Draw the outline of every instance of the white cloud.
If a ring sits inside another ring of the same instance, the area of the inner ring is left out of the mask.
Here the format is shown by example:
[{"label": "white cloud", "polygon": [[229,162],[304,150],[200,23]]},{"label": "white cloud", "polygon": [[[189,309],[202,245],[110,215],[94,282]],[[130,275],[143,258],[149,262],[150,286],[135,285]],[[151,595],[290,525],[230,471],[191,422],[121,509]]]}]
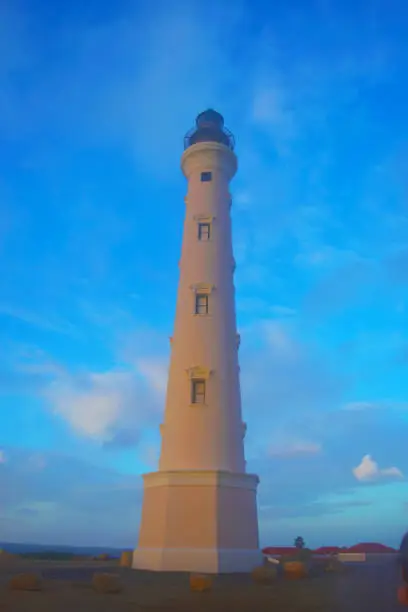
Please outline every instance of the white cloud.
[{"label": "white cloud", "polygon": [[270,268],[265,265],[257,263],[243,263],[237,271],[237,288],[240,289],[246,286],[250,286],[252,288],[256,286],[257,288],[262,287],[267,283],[270,276]]},{"label": "white cloud", "polygon": [[277,445],[272,445],[269,449],[269,456],[286,458],[302,456],[303,455],[314,455],[319,454],[322,450],[322,446],[319,444],[307,441],[303,441],[299,440]]},{"label": "white cloud", "polygon": [[375,401],[361,401],[349,402],[343,405],[342,410],[349,412],[357,412],[377,410],[383,410],[399,412],[404,412],[408,410],[408,403],[403,401],[383,400],[377,400]]},{"label": "white cloud", "polygon": [[[7,32],[0,42],[0,48],[7,47],[0,60],[0,75],[9,77],[0,101],[4,126],[10,123],[9,132],[25,133],[33,124],[49,123],[56,133],[78,140],[119,143],[138,157],[138,165],[143,164],[156,174],[176,172],[178,161],[177,150],[189,126],[185,121],[193,121],[196,114],[207,106],[221,106],[223,99],[230,106],[237,101],[237,95],[225,97],[224,90],[227,76],[230,89],[243,80],[224,41],[230,39],[243,21],[243,2],[238,0],[229,6],[204,6],[197,2],[180,2],[170,6],[162,2],[147,11],[141,7],[118,12],[117,17],[96,25],[71,24],[69,28],[56,28],[48,43],[48,49],[69,50],[61,64],[45,67],[39,82],[33,83],[25,94],[34,109],[28,123],[22,99],[12,77],[15,67],[29,71],[41,55],[41,44],[31,49],[31,36],[11,15],[11,11],[1,11],[1,33]],[[36,16],[28,11],[15,11],[20,22],[22,16],[29,26]],[[102,60],[104,67],[103,76],[99,69]],[[74,134],[71,128],[75,125],[80,128]],[[202,28],[204,22],[211,23],[211,27]]]},{"label": "white cloud", "polygon": [[293,308],[292,308],[285,306],[279,305],[275,305],[271,307],[271,312],[276,315],[282,317],[291,317],[296,315],[297,311]]},{"label": "white cloud", "polygon": [[163,400],[165,394],[167,385],[168,367],[167,359],[162,360],[153,358],[147,359],[146,358],[137,360],[137,370],[144,376],[146,380],[159,395]]},{"label": "white cloud", "polygon": [[152,469],[156,469],[159,463],[160,447],[157,445],[150,444],[143,447],[140,451],[139,456],[141,461],[145,463]]},{"label": "white cloud", "polygon": [[241,211],[245,211],[250,210],[250,207],[253,202],[253,199],[248,191],[238,191],[233,194],[233,205]]},{"label": "white cloud", "polygon": [[31,326],[48,331],[64,334],[71,336],[77,333],[75,326],[67,320],[58,317],[52,316],[48,313],[45,315],[8,305],[8,304],[0,303],[0,315],[6,316],[15,319],[17,319]]},{"label": "white cloud", "polygon": [[352,471],[356,479],[363,482],[368,481],[375,481],[386,478],[392,479],[396,478],[399,479],[404,477],[402,471],[395,467],[380,469],[377,463],[372,458],[370,455],[365,455],[362,459],[361,463],[356,467]]},{"label": "white cloud", "polygon": [[[137,10],[129,12],[121,19],[112,22],[95,32],[85,29],[78,37],[82,42],[78,54],[79,64],[71,78],[70,88],[81,99],[86,96],[84,103],[76,111],[83,123],[88,119],[85,131],[92,130],[97,138],[119,141],[137,154],[138,162],[161,176],[177,172],[178,160],[177,151],[185,133],[199,111],[209,106],[220,107],[226,73],[233,81],[237,80],[238,73],[229,58],[225,43],[242,18],[241,1],[227,7],[202,7],[196,2],[182,2],[170,7],[162,3],[160,7],[139,15]],[[102,82],[95,68],[107,49],[111,50]],[[89,78],[96,82],[92,92],[84,84]],[[211,21],[211,28],[202,28],[203,20]],[[87,116],[91,107],[93,116]]]},{"label": "white cloud", "polygon": [[353,261],[349,260],[348,262],[329,270],[322,276],[317,281],[311,288],[304,301],[305,313],[309,316],[316,318],[342,311],[348,306],[354,303],[368,303],[371,298],[371,292],[375,286],[375,282],[378,278],[378,270],[374,262],[360,258]]},{"label": "white cloud", "polygon": [[166,379],[163,375],[163,360],[144,360],[140,359],[140,368],[129,368],[124,371],[90,372],[76,377],[66,376],[55,380],[45,391],[45,395],[54,413],[61,417],[79,434],[107,444],[113,447],[137,442],[142,429],[156,423],[163,407],[163,390]]},{"label": "white cloud", "polygon": [[40,471],[44,469],[47,465],[47,460],[45,454],[41,453],[34,453],[28,457],[27,462],[29,469],[36,471]]},{"label": "white cloud", "polygon": [[287,359],[296,359],[299,355],[299,347],[288,332],[288,330],[283,323],[276,321],[266,321],[263,327],[267,343],[271,350],[283,356]]},{"label": "white cloud", "polygon": [[[312,249],[308,249],[306,244],[300,246],[303,247],[303,251],[296,256],[295,261],[300,264],[308,266],[335,267],[352,263],[369,263],[369,260],[364,257],[354,250],[345,248],[336,248],[332,246],[321,243],[320,248],[316,251],[316,242]],[[323,219],[320,227],[327,226],[331,223],[326,219]]]},{"label": "white cloud", "polygon": [[268,131],[274,136],[279,147],[280,153],[285,154],[287,143],[296,137],[297,133],[295,114],[287,97],[287,90],[281,86],[278,82],[273,83],[261,80],[254,92],[252,115],[254,122]]},{"label": "white cloud", "polygon": [[359,411],[375,409],[378,405],[376,403],[364,401],[357,401],[353,402],[349,402],[342,406],[342,410],[349,411]]},{"label": "white cloud", "polygon": [[83,390],[83,381],[77,381],[73,379],[66,381],[56,381],[50,388],[48,392],[48,398],[52,404],[54,411],[64,418],[78,433],[97,438],[104,437],[118,420],[127,394],[131,379],[129,374],[105,373],[92,373],[86,376],[85,384],[88,389]]},{"label": "white cloud", "polygon": [[[67,456],[56,452],[44,453],[44,468],[40,470],[27,469],[31,455],[25,450],[10,448],[10,460],[0,471],[0,489],[2,493],[0,512],[0,523],[4,521],[7,538],[13,541],[34,541],[44,544],[53,545],[60,544],[128,547],[133,545],[137,538],[138,523],[142,490],[142,480],[139,474],[129,475],[82,460],[77,457]],[[111,516],[121,516],[120,521],[112,521]]]},{"label": "white cloud", "polygon": [[[275,320],[262,320],[241,329],[242,348],[240,352],[243,407],[257,406],[256,412],[249,410],[260,431],[264,432],[267,426],[271,432],[281,425],[282,420],[286,422],[296,415],[304,415],[321,410],[337,402],[344,386],[343,378],[332,373],[328,362],[314,347],[299,341],[295,322],[292,326]],[[270,444],[270,438],[265,443]],[[261,427],[260,417],[263,423]]]}]

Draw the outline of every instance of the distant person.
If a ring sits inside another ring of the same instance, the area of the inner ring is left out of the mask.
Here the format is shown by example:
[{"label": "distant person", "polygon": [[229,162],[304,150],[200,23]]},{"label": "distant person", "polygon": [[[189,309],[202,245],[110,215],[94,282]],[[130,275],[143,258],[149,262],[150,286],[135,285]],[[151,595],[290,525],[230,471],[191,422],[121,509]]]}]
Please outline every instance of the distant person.
[{"label": "distant person", "polygon": [[399,554],[402,571],[402,577],[404,582],[408,585],[408,531],[404,536],[400,545]]}]

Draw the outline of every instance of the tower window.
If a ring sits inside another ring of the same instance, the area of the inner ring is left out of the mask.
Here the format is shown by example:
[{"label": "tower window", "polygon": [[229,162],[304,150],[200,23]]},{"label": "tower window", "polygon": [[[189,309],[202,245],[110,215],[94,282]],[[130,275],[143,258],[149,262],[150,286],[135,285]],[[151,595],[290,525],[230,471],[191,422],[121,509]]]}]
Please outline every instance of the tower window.
[{"label": "tower window", "polygon": [[210,223],[199,223],[198,226],[198,239],[201,241],[208,241],[210,238]]},{"label": "tower window", "polygon": [[200,315],[208,314],[208,295],[206,294],[196,294],[195,301],[195,314],[202,314]]},{"label": "tower window", "polygon": [[201,173],[201,182],[210,182],[212,179],[212,172],[208,171]]},{"label": "tower window", "polygon": [[192,383],[192,403],[195,404],[204,404],[205,402],[205,393],[206,389],[205,387],[206,385],[205,380],[193,380]]}]

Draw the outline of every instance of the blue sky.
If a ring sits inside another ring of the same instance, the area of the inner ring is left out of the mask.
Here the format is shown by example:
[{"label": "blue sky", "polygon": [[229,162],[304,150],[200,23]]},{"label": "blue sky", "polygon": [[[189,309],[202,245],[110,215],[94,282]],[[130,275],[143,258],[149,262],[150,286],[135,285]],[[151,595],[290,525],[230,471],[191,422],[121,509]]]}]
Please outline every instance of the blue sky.
[{"label": "blue sky", "polygon": [[0,540],[131,547],[137,539],[141,499],[141,473],[156,469],[165,389],[169,341],[173,325],[186,184],[179,168],[184,135],[199,112],[210,106],[220,111],[236,137],[240,170],[232,186],[238,322],[242,338],[240,353],[244,413],[248,426],[246,450],[249,470],[260,473],[259,509],[262,544],[286,544],[300,533],[311,546],[377,540],[396,545],[407,526],[408,346],[408,139],[406,71],[407,8],[402,0],[359,2],[298,0],[274,6],[256,1],[86,2],[56,6],[44,0],[8,1],[0,6],[0,169]]}]

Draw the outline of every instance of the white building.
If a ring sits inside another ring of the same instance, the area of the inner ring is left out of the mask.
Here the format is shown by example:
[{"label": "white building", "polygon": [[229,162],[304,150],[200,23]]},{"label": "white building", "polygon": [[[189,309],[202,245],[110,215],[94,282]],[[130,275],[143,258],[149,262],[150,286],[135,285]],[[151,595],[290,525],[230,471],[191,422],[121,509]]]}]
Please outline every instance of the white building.
[{"label": "white building", "polygon": [[238,169],[233,136],[226,130],[222,116],[213,110],[207,110],[197,117],[195,128],[187,134],[181,164],[188,186],[174,334],[171,343],[171,354],[164,421],[161,427],[162,442],[159,471],[144,475],[144,498],[138,548],[134,551],[133,568],[167,571],[197,571],[213,573],[249,571],[263,559],[259,549],[256,492],[259,477],[245,473],[244,441],[246,426],[242,420],[238,357],[239,339],[236,327],[234,272],[235,266],[232,247],[229,183]]}]

